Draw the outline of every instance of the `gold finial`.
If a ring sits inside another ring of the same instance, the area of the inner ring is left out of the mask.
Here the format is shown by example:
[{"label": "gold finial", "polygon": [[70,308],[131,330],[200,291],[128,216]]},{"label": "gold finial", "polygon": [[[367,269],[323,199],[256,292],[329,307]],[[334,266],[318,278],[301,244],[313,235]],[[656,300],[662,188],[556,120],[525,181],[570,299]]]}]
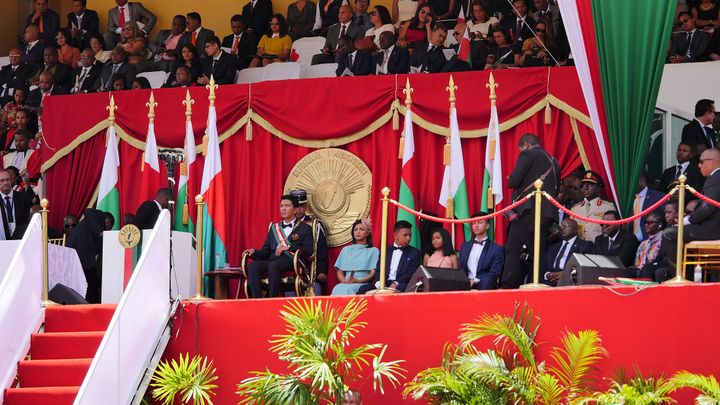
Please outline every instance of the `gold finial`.
[{"label": "gold finial", "polygon": [[452,75],[450,75],[449,85],[446,87],[446,91],[449,91],[450,95],[449,96],[449,101],[451,104],[455,104],[456,100],[455,91],[459,88],[454,84],[454,80]]},{"label": "gold finial", "polygon": [[537,191],[541,191],[541,190],[543,186],[543,181],[539,179],[538,179],[533,183],[536,190]]},{"label": "gold finial", "polygon": [[681,174],[678,178],[680,185],[685,185],[686,181],[687,181],[687,177],[683,174]]},{"label": "gold finial", "polygon": [[185,115],[186,115],[186,119],[187,121],[191,121],[192,115],[192,105],[193,105],[195,101],[191,98],[189,91],[190,90],[186,90],[186,96],[184,100],[183,99],[182,104],[186,106]]},{"label": "gold finial", "polygon": [[209,91],[210,92],[208,97],[211,106],[214,106],[214,102],[216,98],[215,90],[219,87],[218,86],[214,79],[214,75],[211,75],[209,83],[206,87]]},{"label": "gold finial", "polygon": [[109,115],[108,120],[111,126],[112,125],[113,125],[115,121],[115,112],[117,109],[117,107],[114,101],[114,96],[110,94],[110,104],[105,109],[109,111]]},{"label": "gold finial", "polygon": [[203,198],[201,194],[197,194],[195,198],[195,203],[198,204],[198,205],[203,203]]},{"label": "gold finial", "polygon": [[490,95],[489,97],[491,101],[496,101],[497,97],[495,90],[498,86],[499,85],[495,82],[494,77],[492,73],[490,73],[489,79],[489,83],[486,83],[486,88],[490,88]]},{"label": "gold finial", "polygon": [[146,103],[146,107],[149,107],[148,117],[151,124],[152,123],[154,122],[155,114],[155,109],[158,105],[157,101],[156,103],[155,101],[153,92],[151,91],[149,102]]},{"label": "gold finial", "polygon": [[387,199],[390,192],[391,191],[389,187],[385,187],[381,190],[384,199]]},{"label": "gold finial", "polygon": [[408,106],[412,104],[412,101],[411,94],[415,91],[410,87],[409,78],[406,78],[406,85],[404,89],[403,90],[403,94],[405,94],[405,105]]},{"label": "gold finial", "polygon": [[47,199],[43,199],[40,201],[40,205],[42,209],[42,210],[46,211],[49,205],[49,201]]}]

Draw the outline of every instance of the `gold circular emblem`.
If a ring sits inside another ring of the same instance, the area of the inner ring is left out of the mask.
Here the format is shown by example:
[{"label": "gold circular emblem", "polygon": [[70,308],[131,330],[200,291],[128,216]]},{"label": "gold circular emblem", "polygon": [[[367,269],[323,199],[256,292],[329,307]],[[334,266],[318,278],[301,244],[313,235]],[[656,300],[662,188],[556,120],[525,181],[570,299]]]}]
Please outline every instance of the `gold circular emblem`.
[{"label": "gold circular emblem", "polygon": [[118,236],[119,242],[123,248],[133,248],[140,242],[141,236],[141,232],[139,228],[135,225],[131,224],[127,224],[120,229]]},{"label": "gold circular emblem", "polygon": [[333,247],[344,245],[352,240],[351,229],[353,222],[360,218],[366,218],[369,212],[372,184],[372,175],[366,164],[356,156],[351,153],[341,149],[327,148],[310,153],[297,163],[289,175],[284,188],[286,193],[293,189],[305,189],[308,196],[308,213],[324,222],[328,246]]}]

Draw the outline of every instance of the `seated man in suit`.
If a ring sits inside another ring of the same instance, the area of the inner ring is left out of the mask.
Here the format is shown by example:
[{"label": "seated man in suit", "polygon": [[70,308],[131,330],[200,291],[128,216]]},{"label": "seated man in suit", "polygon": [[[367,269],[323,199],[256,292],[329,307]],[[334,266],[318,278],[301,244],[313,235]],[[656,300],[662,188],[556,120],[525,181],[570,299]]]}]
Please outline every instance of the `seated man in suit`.
[{"label": "seated man in suit", "polygon": [[37,88],[33,90],[28,94],[27,101],[28,106],[38,108],[41,115],[42,102],[46,96],[67,94],[67,91],[54,83],[53,75],[49,71],[45,71],[40,74]]},{"label": "seated man in suit", "polygon": [[690,12],[685,11],[679,14],[679,19],[683,32],[673,35],[671,39],[671,46],[669,60],[670,63],[682,63],[702,61],[707,59],[706,52],[709,44],[710,38],[707,32],[696,28],[696,20]]},{"label": "seated man in suit", "polygon": [[[698,240],[711,240],[718,239],[720,226],[720,209],[702,200],[691,213],[683,218],[684,224],[683,242]],[[706,178],[701,193],[706,196],[716,201],[720,201],[720,149],[706,149],[700,157],[700,171]],[[677,228],[673,227],[663,231],[662,247],[669,265],[669,276],[675,275],[677,244]]]},{"label": "seated man in suit", "polygon": [[[503,248],[488,239],[487,234],[489,227],[489,222],[485,220],[473,222],[471,225],[473,235],[473,239],[462,244],[460,251],[459,262],[459,270],[463,271],[467,274],[472,289],[483,290],[498,289],[498,281],[501,277],[504,261],[504,255]],[[474,217],[484,216],[488,213],[481,212],[477,212],[471,215]]]},{"label": "seated man in suit", "polygon": [[586,254],[591,252],[593,248],[592,242],[582,240],[578,238],[578,223],[570,217],[565,217],[560,225],[562,242],[551,245],[547,248],[545,268],[543,279],[545,283],[553,285],[557,284],[568,260],[575,253],[579,253]]},{"label": "seated man in suit", "polygon": [[162,88],[166,88],[185,87],[197,85],[192,81],[192,76],[191,69],[185,65],[181,65],[176,68],[175,76],[175,80],[171,83],[166,83],[162,85]]},{"label": "seated man in suit", "polygon": [[448,72],[478,70],[482,70],[484,69],[489,52],[485,41],[469,41],[470,50],[469,51],[469,59],[467,62],[458,58],[460,49],[460,44],[463,40],[463,36],[466,30],[467,24],[464,22],[458,22],[455,27],[453,35],[458,42],[450,47],[455,50],[455,54],[447,62],[442,71]]},{"label": "seated man in suit", "polygon": [[55,37],[60,28],[60,22],[59,15],[53,10],[48,7],[48,0],[35,0],[33,8],[33,13],[27,17],[25,27],[32,25],[38,26],[40,34],[40,40],[46,44],[55,43]]},{"label": "seated man in suit", "polygon": [[22,53],[19,49],[15,48],[10,50],[9,56],[10,64],[3,66],[0,70],[0,106],[13,99],[14,90],[24,88],[28,79],[32,74],[34,70],[32,66],[22,61]]},{"label": "seated man in suit", "polygon": [[336,76],[363,76],[372,74],[373,70],[372,57],[368,51],[355,49],[352,38],[348,35],[344,35],[340,40],[340,44],[336,52],[338,56],[338,65],[336,72]]},{"label": "seated man in suit", "polygon": [[[648,188],[647,185],[647,180],[648,176],[647,172],[643,171],[638,179],[637,192],[633,208],[633,214],[637,214],[647,209],[659,201],[664,197],[664,194]],[[633,226],[633,231],[638,241],[642,241],[646,239],[647,233],[644,228],[645,217],[642,217],[634,221]]]},{"label": "seated man in suit", "polygon": [[701,99],[695,104],[694,120],[685,125],[682,132],[682,142],[690,145],[694,148],[694,152],[699,155],[706,149],[713,148],[719,145],[711,126],[716,115],[716,112],[713,100],[705,99]]},{"label": "seated man in suit", "polygon": [[71,90],[71,93],[89,93],[95,91],[94,85],[100,76],[103,68],[95,61],[95,55],[91,49],[88,48],[83,50],[80,57],[80,66],[74,70],[73,74],[75,78],[74,82],[75,84]]},{"label": "seated man in suit", "polygon": [[[698,190],[702,188],[703,178],[700,172],[695,159],[696,155],[692,144],[686,142],[682,142],[678,144],[676,152],[677,165],[667,168],[663,173],[661,179],[661,192],[668,192],[673,185],[677,182],[677,178],[681,175],[685,175],[687,184]],[[691,198],[693,194],[686,194],[686,198]]]},{"label": "seated man in suit", "polygon": [[[205,45],[208,39],[215,36],[214,31],[202,27],[202,22],[200,14],[196,12],[191,12],[186,15],[187,30],[181,38],[178,44],[178,49],[182,49],[183,45],[189,43],[196,47],[200,59],[204,59],[208,56],[205,49]],[[181,55],[176,53],[176,58],[181,61]]]},{"label": "seated man in suit", "polygon": [[176,15],[173,19],[171,29],[160,30],[147,47],[154,55],[153,60],[157,69],[165,71],[169,71],[172,64],[176,59],[177,54],[175,50],[179,50],[178,45],[186,29],[186,17],[182,15]]},{"label": "seated man in suit", "polygon": [[329,27],[327,33],[325,44],[320,53],[313,56],[311,64],[313,65],[317,64],[338,62],[336,52],[339,45],[340,38],[345,35],[348,35],[355,41],[364,37],[365,31],[359,26],[352,22],[352,10],[348,4],[340,6],[338,17],[339,22]]},{"label": "seated man in suit", "polygon": [[[404,292],[412,276],[420,265],[422,256],[419,250],[409,245],[410,243],[412,226],[408,221],[400,220],[394,224],[394,244],[387,246],[386,265],[386,270],[387,278],[384,286],[396,289],[401,292]],[[375,281],[361,286],[358,292],[358,296],[373,290],[380,288],[380,272],[375,272]],[[379,262],[377,268],[381,268]]]},{"label": "seated man in suit", "polygon": [[96,81],[94,88],[98,91],[109,91],[112,89],[113,79],[116,75],[121,75],[125,77],[125,83],[127,84],[131,83],[135,77],[136,73],[134,66],[128,63],[126,63],[127,55],[126,51],[121,47],[117,47],[112,50],[110,59],[103,68],[100,76]]},{"label": "seated man in suit", "polygon": [[67,26],[71,34],[71,40],[72,46],[82,49],[90,47],[89,40],[90,36],[99,33],[99,18],[96,11],[87,9],[87,0],[73,0],[72,5],[73,11],[67,15]]},{"label": "seated man in suit", "polygon": [[133,223],[141,229],[151,229],[153,228],[162,209],[167,209],[173,193],[167,188],[161,188],[156,193],[154,200],[149,200],[142,203],[136,212]]},{"label": "seated man in suit", "polygon": [[534,30],[536,22],[527,12],[527,5],[525,0],[513,0],[512,14],[506,14],[503,18],[500,24],[503,30],[509,34],[510,40],[512,44],[521,46],[524,41],[534,37]]},{"label": "seated man in suit", "polygon": [[225,52],[221,49],[219,37],[213,36],[206,41],[205,47],[208,57],[202,61],[203,65],[202,76],[197,81],[199,84],[204,85],[208,84],[212,75],[214,79],[217,84],[234,84],[237,67],[238,59]]},{"label": "seated man in suit", "polygon": [[[633,264],[638,244],[636,237],[630,232],[624,229],[619,225],[606,225],[601,225],[602,230],[602,234],[596,237],[592,253],[605,256],[617,256],[627,268]],[[613,210],[605,211],[602,219],[606,221],[613,221],[621,219],[619,213]]]},{"label": "seated man in suit", "polygon": [[426,42],[420,42],[416,44],[410,59],[410,69],[411,73],[415,71],[423,73],[437,73],[442,71],[446,63],[446,59],[443,51],[444,47],[443,45],[447,35],[447,31],[443,24],[438,23],[434,26],[430,36],[430,43]]},{"label": "seated man in suit", "polygon": [[237,70],[241,70],[248,67],[252,59],[249,55],[255,55],[257,50],[255,47],[258,41],[253,34],[245,31],[246,24],[242,16],[238,14],[236,14],[231,17],[230,25],[231,25],[232,34],[225,36],[222,42],[222,47],[230,49],[232,55],[238,59],[238,63]]},{"label": "seated man in suit", "polygon": [[313,244],[311,227],[302,221],[297,220],[295,213],[299,204],[296,197],[289,195],[283,195],[280,200],[280,209],[281,221],[273,222],[268,230],[264,245],[259,249],[246,249],[242,255],[249,254],[252,260],[247,269],[249,298],[262,298],[262,276],[267,273],[268,279],[268,298],[276,297],[282,295],[281,280],[283,273],[293,270],[293,254],[300,249],[303,255],[308,256],[313,254],[312,248]]},{"label": "seated man in suit", "polygon": [[402,74],[407,73],[409,66],[409,60],[410,56],[407,48],[396,46],[396,38],[394,33],[389,31],[381,32],[379,39],[380,47],[380,51],[374,55],[374,61],[376,74]]},{"label": "seated man in suit", "polygon": [[23,35],[23,40],[24,44],[22,48],[23,50],[23,62],[35,67],[38,68],[43,64],[44,58],[44,51],[46,44],[39,41],[39,28],[35,25],[30,25],[25,28]]},{"label": "seated man in suit", "polygon": [[[38,71],[38,79],[39,77],[39,73],[44,72],[48,72],[52,73],[54,84],[64,89],[69,89],[73,86],[72,79],[73,79],[71,66],[63,63],[58,63],[58,49],[52,45],[48,45],[44,51],[44,64]],[[34,82],[34,78],[30,78],[31,82]]]},{"label": "seated man in suit", "polygon": [[22,232],[14,232],[18,229],[22,229],[24,225],[28,223],[29,211],[32,204],[30,199],[26,193],[18,193],[13,190],[10,173],[4,169],[0,169],[0,210],[2,222],[2,227],[0,227],[0,240],[18,239],[22,238]]}]

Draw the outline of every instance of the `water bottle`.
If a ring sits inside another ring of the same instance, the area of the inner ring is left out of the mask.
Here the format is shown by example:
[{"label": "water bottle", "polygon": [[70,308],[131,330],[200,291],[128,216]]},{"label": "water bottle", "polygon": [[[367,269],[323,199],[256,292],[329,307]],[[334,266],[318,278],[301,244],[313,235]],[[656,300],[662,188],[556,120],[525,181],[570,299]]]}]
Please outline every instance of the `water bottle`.
[{"label": "water bottle", "polygon": [[215,268],[217,269],[219,269],[221,268],[220,257],[221,256],[219,252],[217,253],[216,254]]},{"label": "water bottle", "polygon": [[699,263],[694,268],[694,282],[697,283],[701,283],[702,281],[702,268]]}]

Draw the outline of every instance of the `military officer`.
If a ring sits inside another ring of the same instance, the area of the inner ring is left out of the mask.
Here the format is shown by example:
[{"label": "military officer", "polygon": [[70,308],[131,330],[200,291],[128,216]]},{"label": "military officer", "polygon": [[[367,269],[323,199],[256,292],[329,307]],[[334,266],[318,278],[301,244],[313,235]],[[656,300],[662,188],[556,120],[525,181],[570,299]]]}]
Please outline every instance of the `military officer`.
[{"label": "military officer", "polygon": [[[602,220],[605,212],[610,211],[615,211],[616,209],[613,203],[603,200],[599,196],[604,187],[604,183],[599,174],[591,170],[588,170],[584,172],[580,181],[581,185],[581,193],[584,199],[573,207],[571,211],[584,217]],[[586,222],[578,218],[578,236],[584,240],[594,242],[595,238],[602,234],[601,226],[597,224]]]},{"label": "military officer", "polygon": [[[322,286],[326,284],[329,265],[327,240],[322,221],[318,219],[317,230],[315,238],[317,253],[316,270],[317,272],[315,290],[315,295],[322,295]],[[311,226],[314,218],[307,214],[307,194],[306,190],[300,189],[290,190],[289,194],[297,198],[299,206],[296,210],[296,219],[305,223]]]}]

